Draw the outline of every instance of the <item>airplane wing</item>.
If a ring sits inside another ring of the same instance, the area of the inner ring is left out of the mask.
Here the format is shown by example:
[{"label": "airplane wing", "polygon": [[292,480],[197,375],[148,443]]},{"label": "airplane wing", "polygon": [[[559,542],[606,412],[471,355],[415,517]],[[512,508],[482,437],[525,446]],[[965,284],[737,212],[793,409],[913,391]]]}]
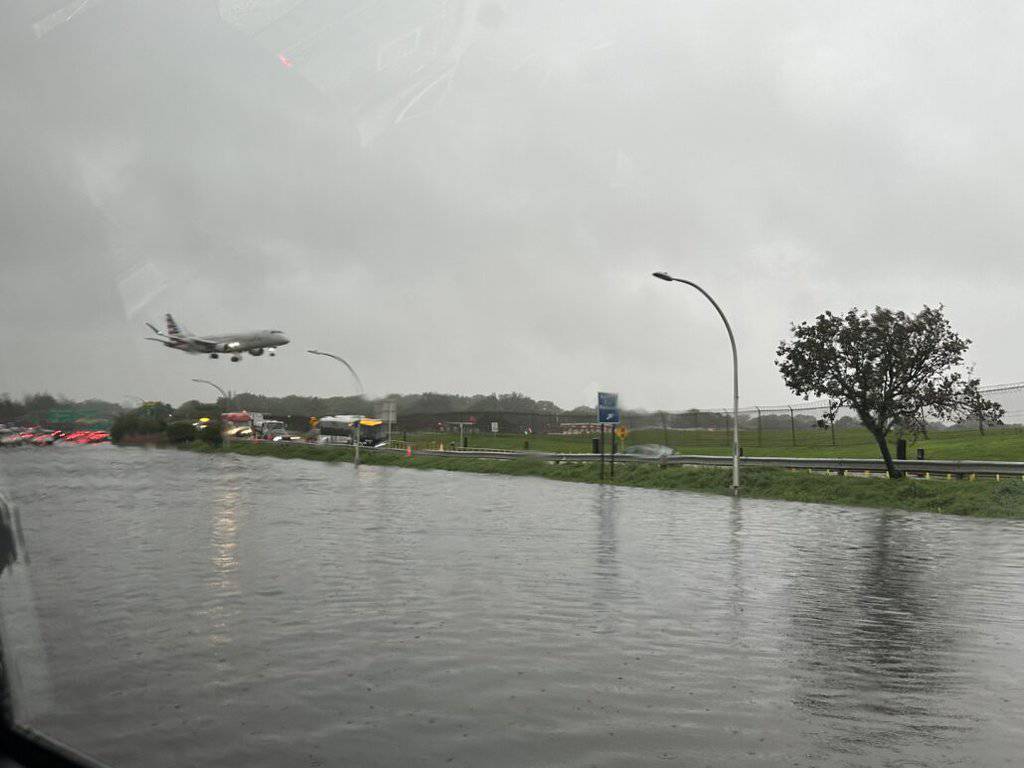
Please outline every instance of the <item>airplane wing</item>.
[{"label": "airplane wing", "polygon": [[167,328],[167,332],[162,331],[150,322],[145,323],[156,336],[145,339],[159,341],[169,346],[191,352],[218,353],[225,352],[231,354],[236,354],[251,347],[244,336],[222,336],[200,337],[192,335],[176,322],[169,313],[165,316]]},{"label": "airplane wing", "polygon": [[195,337],[187,337],[186,342],[193,345],[206,352],[217,352],[220,344],[223,344],[223,342]]},{"label": "airplane wing", "polygon": [[205,351],[212,352],[236,353],[250,348],[251,344],[244,334],[242,335],[219,335],[206,337],[188,336],[186,340],[190,343]]},{"label": "airplane wing", "polygon": [[216,352],[217,341],[183,335],[179,326],[175,324],[169,314],[168,331],[174,328],[176,332],[165,333],[150,322],[145,323],[155,335],[155,337],[145,337],[144,340],[151,340],[181,349],[187,349],[191,346],[205,352]]}]

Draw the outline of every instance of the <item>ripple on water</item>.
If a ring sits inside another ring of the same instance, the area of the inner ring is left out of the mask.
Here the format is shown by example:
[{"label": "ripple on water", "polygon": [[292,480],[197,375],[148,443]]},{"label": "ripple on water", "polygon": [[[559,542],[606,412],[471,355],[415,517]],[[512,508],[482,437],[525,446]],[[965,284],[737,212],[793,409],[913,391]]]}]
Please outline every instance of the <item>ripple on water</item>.
[{"label": "ripple on water", "polygon": [[1014,523],[556,483],[537,479],[486,476],[102,447],[96,450],[5,452],[0,479],[18,505],[32,561],[29,577],[54,692],[32,723],[117,765],[382,765],[1013,765],[1024,743],[1024,677],[1020,663],[1024,622],[1024,526]]}]

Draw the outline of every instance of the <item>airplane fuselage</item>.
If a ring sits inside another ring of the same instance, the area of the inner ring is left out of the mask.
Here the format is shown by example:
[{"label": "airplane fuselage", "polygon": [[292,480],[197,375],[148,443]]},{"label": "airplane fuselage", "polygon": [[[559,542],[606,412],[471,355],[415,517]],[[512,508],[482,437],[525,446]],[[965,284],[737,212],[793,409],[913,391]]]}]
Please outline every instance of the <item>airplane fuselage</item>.
[{"label": "airplane fuselage", "polygon": [[276,348],[287,344],[291,341],[279,330],[242,331],[237,333],[206,335],[202,336],[188,332],[174,321],[169,313],[166,317],[167,332],[161,331],[151,324],[146,323],[157,336],[149,339],[161,342],[164,346],[191,354],[206,354],[215,359],[221,354],[229,354],[232,361],[239,361],[242,353],[247,352],[254,356],[261,356],[266,350],[273,357]]},{"label": "airplane fuselage", "polygon": [[255,352],[260,355],[264,349],[274,349],[287,344],[291,341],[279,331],[251,331],[231,334],[223,334],[198,337],[186,337],[167,341],[165,344],[192,354],[227,353]]}]

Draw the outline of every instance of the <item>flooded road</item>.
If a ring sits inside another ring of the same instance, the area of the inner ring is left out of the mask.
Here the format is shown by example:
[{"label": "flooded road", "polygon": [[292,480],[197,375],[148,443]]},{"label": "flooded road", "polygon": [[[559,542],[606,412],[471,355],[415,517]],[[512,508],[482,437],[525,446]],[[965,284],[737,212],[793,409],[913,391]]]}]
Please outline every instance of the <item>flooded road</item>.
[{"label": "flooded road", "polygon": [[20,711],[28,723],[113,765],[423,766],[889,766],[1018,765],[1024,737],[1024,522],[850,509],[505,477],[96,446],[0,452],[0,487],[15,504],[25,546],[0,580],[8,647],[15,655]]}]

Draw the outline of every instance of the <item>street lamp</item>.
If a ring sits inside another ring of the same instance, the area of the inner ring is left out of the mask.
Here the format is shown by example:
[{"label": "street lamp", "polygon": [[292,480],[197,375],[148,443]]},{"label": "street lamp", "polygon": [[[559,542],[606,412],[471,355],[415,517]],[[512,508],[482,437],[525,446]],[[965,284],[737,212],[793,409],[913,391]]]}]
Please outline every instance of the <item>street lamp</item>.
[{"label": "street lamp", "polygon": [[[311,354],[329,357],[343,364],[350,372],[358,385],[360,398],[364,395],[364,389],[361,381],[358,375],[352,366],[343,358],[332,353],[311,349],[307,351]],[[361,425],[357,422],[355,429],[353,438],[354,448],[354,465],[359,466],[360,455]]]},{"label": "street lamp", "polygon": [[739,462],[739,449],[738,410],[739,397],[738,382],[738,359],[735,339],[730,325],[722,309],[706,290],[697,284],[689,280],[673,277],[665,272],[656,272],[652,275],[660,280],[678,282],[686,284],[696,289],[707,298],[717,311],[726,327],[732,350],[733,366],[733,468],[732,490],[734,495],[738,495],[740,487]]},{"label": "street lamp", "polygon": [[311,354],[325,356],[329,357],[343,364],[351,373],[359,387],[359,394],[361,397],[364,393],[364,389],[361,381],[358,375],[351,365],[346,360],[339,356],[331,353],[312,349],[306,350]]},{"label": "street lamp", "polygon": [[225,401],[225,406],[230,407],[230,400],[226,391],[218,385],[211,381],[204,379],[193,378],[192,381],[198,383],[203,383],[212,386],[218,391]]}]

